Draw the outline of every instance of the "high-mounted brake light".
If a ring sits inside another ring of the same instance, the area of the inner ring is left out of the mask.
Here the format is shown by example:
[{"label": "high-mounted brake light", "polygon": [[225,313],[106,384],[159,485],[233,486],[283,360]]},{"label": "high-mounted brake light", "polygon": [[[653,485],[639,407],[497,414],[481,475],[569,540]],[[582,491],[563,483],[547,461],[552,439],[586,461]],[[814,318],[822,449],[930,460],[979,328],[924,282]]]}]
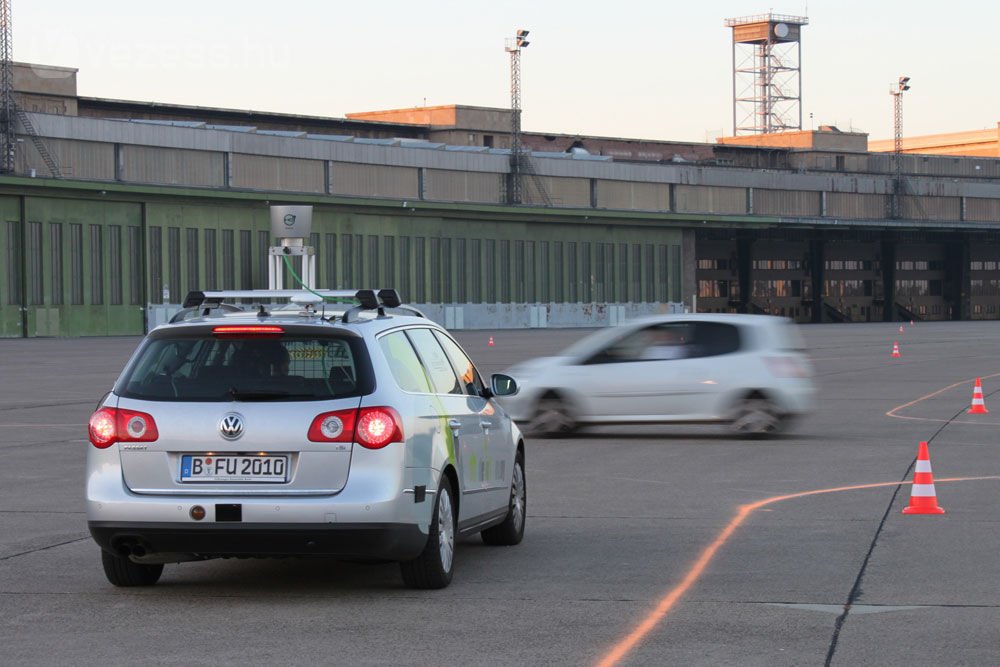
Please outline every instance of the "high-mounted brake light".
[{"label": "high-mounted brake light", "polygon": [[150,442],[158,439],[158,430],[154,420],[151,415],[141,412],[126,409],[105,407],[98,410],[91,416],[88,426],[90,442],[99,449],[104,449],[118,442]]},{"label": "high-mounted brake light", "polygon": [[214,336],[261,337],[273,337],[282,336],[285,332],[283,328],[279,326],[269,325],[221,325],[213,328],[212,333]]},{"label": "high-mounted brake light", "polygon": [[308,432],[308,440],[315,442],[357,442],[368,449],[379,449],[393,442],[403,442],[402,421],[398,412],[391,407],[367,407],[359,409],[352,409],[321,413],[313,419]]}]

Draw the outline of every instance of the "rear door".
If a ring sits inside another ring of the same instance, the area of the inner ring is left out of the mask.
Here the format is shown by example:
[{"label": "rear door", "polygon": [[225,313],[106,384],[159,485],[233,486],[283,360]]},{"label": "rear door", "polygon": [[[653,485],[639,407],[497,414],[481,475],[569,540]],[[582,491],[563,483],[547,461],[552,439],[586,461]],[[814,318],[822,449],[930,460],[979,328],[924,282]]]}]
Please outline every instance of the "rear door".
[{"label": "rear door", "polygon": [[484,384],[480,374],[472,362],[457,343],[447,335],[435,330],[435,335],[451,361],[461,382],[469,408],[478,418],[478,424],[483,431],[484,445],[477,472],[482,488],[486,489],[493,507],[507,508],[509,500],[510,479],[515,451],[511,429],[511,423],[497,407],[492,399],[484,398]]},{"label": "rear door", "polygon": [[471,520],[495,508],[489,493],[490,489],[486,473],[491,473],[493,462],[487,450],[487,440],[480,416],[484,401],[470,396],[457,375],[448,356],[430,328],[411,328],[406,331],[427,373],[447,421],[448,433],[452,439],[461,485],[460,520],[465,521]]}]

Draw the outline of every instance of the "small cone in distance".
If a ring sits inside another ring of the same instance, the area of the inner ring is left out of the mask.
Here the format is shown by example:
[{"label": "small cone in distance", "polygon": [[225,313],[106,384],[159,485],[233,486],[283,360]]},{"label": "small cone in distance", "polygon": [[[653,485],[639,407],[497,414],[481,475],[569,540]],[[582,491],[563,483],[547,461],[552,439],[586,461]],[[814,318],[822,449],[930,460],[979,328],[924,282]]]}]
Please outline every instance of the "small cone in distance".
[{"label": "small cone in distance", "polygon": [[915,466],[914,479],[911,489],[910,505],[902,510],[903,514],[944,514],[945,510],[938,506],[929,456],[927,443],[922,440],[919,444],[917,460]]},{"label": "small cone in distance", "polygon": [[491,347],[495,345],[493,335],[489,336],[488,345],[489,346]]},{"label": "small cone in distance", "polygon": [[899,333],[902,334],[904,333],[904,329],[902,325],[900,325],[899,329]]},{"label": "small cone in distance", "polygon": [[901,357],[900,351],[898,346],[898,342],[894,342],[893,345],[892,353],[891,354],[891,358],[897,358]]},{"label": "small cone in distance", "polygon": [[980,378],[976,378],[973,394],[972,405],[966,414],[986,414],[989,412],[985,405]]}]

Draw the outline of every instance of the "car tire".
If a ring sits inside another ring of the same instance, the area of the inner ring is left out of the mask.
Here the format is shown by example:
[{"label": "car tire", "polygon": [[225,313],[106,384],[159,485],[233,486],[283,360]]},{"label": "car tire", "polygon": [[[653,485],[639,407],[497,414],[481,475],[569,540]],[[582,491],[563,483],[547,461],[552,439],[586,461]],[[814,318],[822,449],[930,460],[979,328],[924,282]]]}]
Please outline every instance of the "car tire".
[{"label": "car tire", "polygon": [[526,425],[526,431],[533,435],[541,437],[562,437],[570,434],[577,429],[577,425],[565,401],[560,397],[553,395],[549,395],[540,399],[533,415]]},{"label": "car tire", "polygon": [[413,560],[400,563],[400,568],[403,581],[407,587],[419,589],[438,589],[446,587],[450,582],[453,574],[456,530],[456,519],[451,484],[447,476],[443,476],[435,500],[435,505],[425,547],[419,556]]},{"label": "car tire", "polygon": [[118,556],[102,550],[102,563],[105,574],[109,582],[114,585],[120,587],[151,586],[159,580],[163,570],[163,564],[146,564],[134,563],[127,557]]},{"label": "car tire", "polygon": [[486,529],[481,532],[481,538],[485,544],[493,546],[511,546],[519,544],[522,540],[525,528],[526,518],[526,480],[524,472],[524,466],[523,455],[519,453],[516,458],[512,476],[511,491],[508,512],[502,523]]},{"label": "car tire", "polygon": [[735,410],[735,415],[730,425],[732,431],[745,437],[757,438],[775,434],[781,431],[784,426],[784,420],[771,401],[762,396],[752,396],[742,400]]}]

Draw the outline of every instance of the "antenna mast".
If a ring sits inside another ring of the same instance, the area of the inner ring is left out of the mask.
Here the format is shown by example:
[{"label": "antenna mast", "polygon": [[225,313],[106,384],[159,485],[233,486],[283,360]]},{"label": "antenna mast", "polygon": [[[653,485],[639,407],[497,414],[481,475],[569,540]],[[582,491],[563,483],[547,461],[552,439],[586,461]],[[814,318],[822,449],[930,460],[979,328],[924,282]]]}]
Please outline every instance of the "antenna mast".
[{"label": "antenna mast", "polygon": [[13,173],[15,166],[15,113],[16,109],[13,96],[12,43],[11,0],[0,0],[0,151],[2,155],[0,159],[0,172],[7,173]]}]

